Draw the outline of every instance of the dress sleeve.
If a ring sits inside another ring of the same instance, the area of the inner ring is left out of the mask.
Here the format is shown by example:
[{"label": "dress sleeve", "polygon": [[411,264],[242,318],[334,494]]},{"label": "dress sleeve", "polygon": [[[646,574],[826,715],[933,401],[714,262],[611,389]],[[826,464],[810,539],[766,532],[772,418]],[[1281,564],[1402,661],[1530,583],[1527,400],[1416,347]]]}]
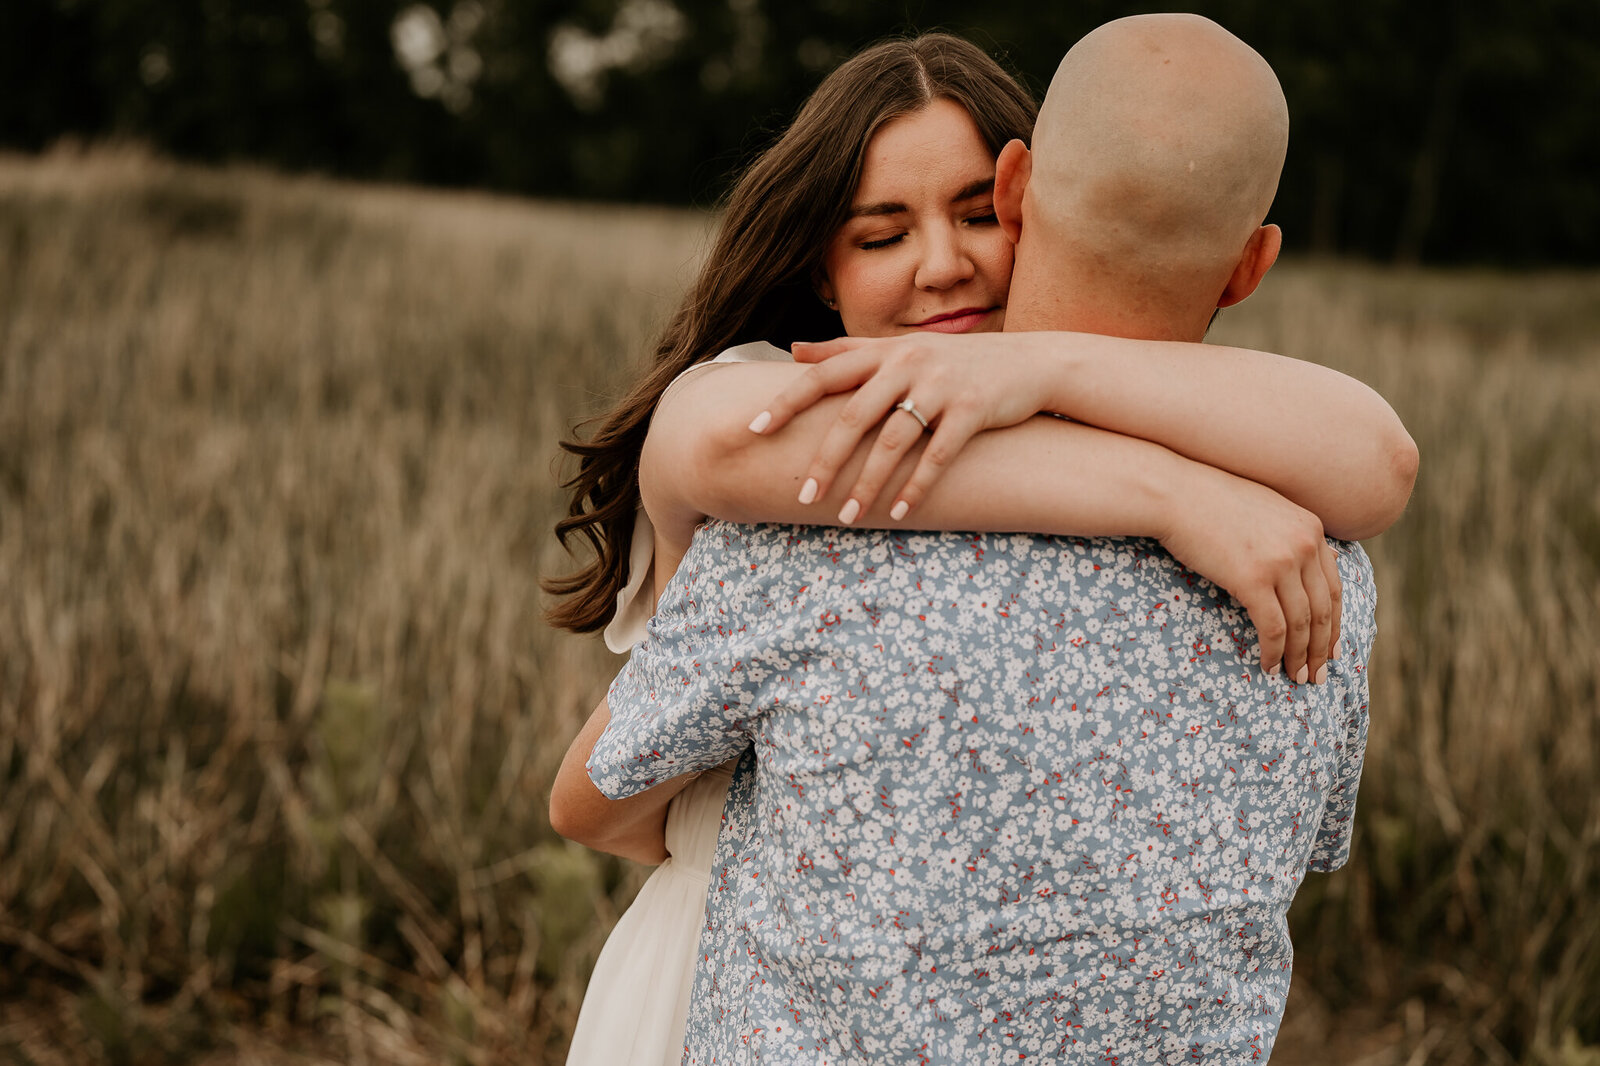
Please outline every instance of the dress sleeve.
[{"label": "dress sleeve", "polygon": [[645,630],[653,605],[646,590],[653,586],[654,554],[654,526],[642,506],[636,512],[634,529],[629,551],[629,578],[624,588],[618,592],[613,617],[602,633],[608,650],[620,654],[627,653],[632,646],[645,638]]},{"label": "dress sleeve", "polygon": [[1369,561],[1359,545],[1333,542],[1339,554],[1339,568],[1343,589],[1343,614],[1340,631],[1345,653],[1329,668],[1342,693],[1343,730],[1337,746],[1333,786],[1324,807],[1307,868],[1326,873],[1344,865],[1349,857],[1358,789],[1368,732],[1368,676],[1367,669],[1376,633],[1376,589]]}]

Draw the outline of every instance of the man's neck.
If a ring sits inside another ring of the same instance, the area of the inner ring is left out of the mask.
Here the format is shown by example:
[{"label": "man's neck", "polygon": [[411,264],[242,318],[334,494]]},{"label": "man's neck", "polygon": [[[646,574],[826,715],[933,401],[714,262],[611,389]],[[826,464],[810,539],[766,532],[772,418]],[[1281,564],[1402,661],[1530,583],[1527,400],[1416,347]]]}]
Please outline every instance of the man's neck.
[{"label": "man's neck", "polygon": [[1112,291],[1103,278],[1090,277],[1090,271],[1077,269],[1042,269],[1025,244],[1019,247],[1007,305],[1004,329],[1009,332],[1038,331],[1072,331],[1136,339],[1198,342],[1204,339],[1211,312],[1187,314],[1140,297],[1138,292]]}]

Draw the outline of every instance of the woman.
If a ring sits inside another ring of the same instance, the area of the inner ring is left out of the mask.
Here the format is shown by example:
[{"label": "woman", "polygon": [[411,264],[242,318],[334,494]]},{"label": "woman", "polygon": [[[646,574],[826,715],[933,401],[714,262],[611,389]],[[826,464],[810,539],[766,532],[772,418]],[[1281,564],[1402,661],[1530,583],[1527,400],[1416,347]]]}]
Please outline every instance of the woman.
[{"label": "woman", "polygon": [[[937,35],[870,48],[827,78],[786,134],[736,186],[711,257],[659,346],[656,367],[605,420],[590,442],[567,445],[583,459],[562,538],[578,532],[598,549],[595,564],[551,588],[572,598],[553,612],[557,624],[583,631],[646,614],[704,515],[743,521],[818,521],[814,500],[838,509],[839,521],[903,522],[913,502],[923,528],[1031,529],[1088,534],[1152,534],[1122,499],[1153,470],[1183,481],[1191,499],[1206,478],[1220,500],[1251,515],[1270,543],[1306,512],[1265,489],[1173,455],[1155,443],[1073,427],[1096,451],[1093,461],[1034,470],[1025,451],[996,466],[981,511],[959,500],[900,500],[880,514],[866,492],[830,495],[821,480],[785,497],[784,485],[729,479],[717,459],[731,450],[780,447],[777,438],[750,433],[732,444],[725,428],[738,391],[700,372],[667,394],[668,385],[711,352],[742,343],[732,361],[783,358],[769,346],[839,334],[994,330],[1002,324],[1011,263],[991,205],[994,161],[1003,144],[1028,135],[1034,105],[981,51],[956,39]],[[706,876],[726,779],[706,775],[676,802],[665,826],[672,858],[653,877],[601,956],[569,1061],[677,1061]],[[1244,439],[1237,460],[1273,488],[1291,490],[1335,532],[1372,531],[1372,514],[1398,512],[1384,450],[1404,436],[1385,405],[1359,386],[1331,386],[1325,371],[1257,354],[1237,353],[1274,396],[1317,388],[1321,404],[1285,439]],[[648,861],[662,857],[662,803],[687,784],[682,779],[620,804],[593,802],[582,761],[608,717],[604,704],[573,745],[552,798],[552,821],[563,834]],[[1289,566],[1272,602],[1297,635],[1283,660],[1294,676],[1314,680],[1333,643],[1337,580],[1319,530]],[[1197,360],[1154,387],[1195,399],[1192,424],[1172,429],[1181,440],[1216,419],[1249,424],[1258,413],[1206,379],[1216,364]],[[1295,447],[1331,435],[1360,455],[1380,457],[1330,493],[1318,484],[1323,454]],[[1151,345],[1097,338],[1090,345],[1143,394],[1153,385],[1138,378],[1139,359],[1162,357]],[[755,405],[794,379],[792,366],[742,369]],[[1041,519],[1036,488],[1039,480],[1071,480],[1060,511]],[[1025,399],[995,425],[1042,411]],[[1089,344],[1066,334],[1036,343]],[[1263,647],[1263,666],[1276,666],[1279,652]],[[1147,434],[1157,442],[1168,429],[1154,424]],[[1200,569],[1238,594],[1224,575]]]}]

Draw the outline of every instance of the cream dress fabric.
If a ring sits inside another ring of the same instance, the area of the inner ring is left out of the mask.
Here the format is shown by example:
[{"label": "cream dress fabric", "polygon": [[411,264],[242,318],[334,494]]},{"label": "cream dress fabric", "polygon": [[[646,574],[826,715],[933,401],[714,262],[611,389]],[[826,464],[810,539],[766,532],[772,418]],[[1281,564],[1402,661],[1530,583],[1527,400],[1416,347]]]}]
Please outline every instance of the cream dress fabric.
[{"label": "cream dress fabric", "polygon": [[[704,915],[705,897],[733,761],[705,772],[669,802],[665,829],[666,845],[671,857],[655,869],[611,933],[597,961],[587,989],[567,1059],[568,1066],[678,1066],[683,1056],[684,1028]],[[630,547],[629,584],[619,593],[616,614],[604,632],[608,648],[622,654],[645,637],[645,626],[653,610],[654,529],[641,508]],[[788,353],[761,341],[732,348],[684,373],[714,363],[790,360]]]}]

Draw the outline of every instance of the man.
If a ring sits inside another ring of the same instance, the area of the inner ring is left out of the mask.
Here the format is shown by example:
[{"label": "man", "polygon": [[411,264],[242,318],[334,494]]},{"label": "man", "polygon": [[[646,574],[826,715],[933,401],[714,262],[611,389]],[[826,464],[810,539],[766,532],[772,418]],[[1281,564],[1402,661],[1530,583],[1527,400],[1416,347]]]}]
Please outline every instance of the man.
[{"label": "man", "polygon": [[[691,1061],[1000,1061],[1051,1056],[1236,1061],[1269,1053],[1287,990],[1290,950],[1283,916],[1305,870],[1343,862],[1365,734],[1364,664],[1372,639],[1372,583],[1360,548],[1340,549],[1346,652],[1318,687],[1253,673],[1239,663],[1237,605],[1191,577],[1153,543],[1005,536],[815,532],[715,525],[698,539],[658,608],[655,632],[612,687],[613,724],[595,748],[590,772],[604,793],[619,797],[755,747],[731,793],[688,1037]],[[1199,340],[1221,291],[1249,292],[1276,255],[1276,230],[1260,227],[1282,161],[1281,94],[1261,59],[1205,19],[1154,15],[1103,26],[1068,53],[1041,114],[1033,152],[1008,146],[996,179],[996,212],[1018,242],[1007,329],[1068,329]]]}]

